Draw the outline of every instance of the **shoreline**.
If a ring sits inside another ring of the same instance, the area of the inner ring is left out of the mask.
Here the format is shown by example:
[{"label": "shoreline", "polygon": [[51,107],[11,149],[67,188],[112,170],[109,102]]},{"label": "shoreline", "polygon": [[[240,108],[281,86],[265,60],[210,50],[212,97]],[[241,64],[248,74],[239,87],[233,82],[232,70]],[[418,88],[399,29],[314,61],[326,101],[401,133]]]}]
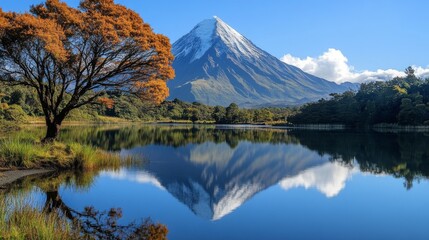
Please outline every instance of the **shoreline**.
[{"label": "shoreline", "polygon": [[[224,128],[253,128],[276,129],[305,130],[343,131],[348,130],[364,131],[387,132],[429,132],[429,125],[414,125],[382,124],[378,124],[367,126],[362,126],[358,127],[354,126],[350,126],[343,124],[290,124],[268,123],[243,123],[231,124],[221,123],[199,122],[194,123],[190,122],[176,121],[151,121],[107,122],[97,122],[85,121],[79,122],[65,122],[63,126],[65,127],[88,126],[112,126],[141,125],[177,126],[210,126]],[[29,126],[44,127],[44,125],[42,124],[32,122],[20,127],[24,128]]]},{"label": "shoreline", "polygon": [[10,184],[24,177],[32,175],[42,174],[52,172],[56,170],[50,169],[24,169],[22,170],[8,170],[0,172],[0,188],[8,184]]},{"label": "shoreline", "polygon": [[[345,130],[349,129],[362,130],[389,131],[420,132],[429,132],[429,125],[400,125],[396,123],[381,123],[370,125],[353,126],[344,124],[334,123],[333,124],[327,123],[320,124],[316,123],[310,124],[292,124],[284,122],[266,122],[244,123],[218,123],[207,121],[201,121],[193,122],[189,120],[159,120],[151,121],[137,120],[115,119],[117,121],[95,121],[87,120],[83,121],[67,120],[63,122],[62,126],[66,127],[71,126],[110,126],[115,125],[119,126],[132,125],[176,125],[217,126],[240,127],[252,127],[275,128],[297,129],[310,130]],[[43,121],[35,119],[21,123],[16,124],[17,127],[24,128],[30,126],[45,127],[45,123]]]}]

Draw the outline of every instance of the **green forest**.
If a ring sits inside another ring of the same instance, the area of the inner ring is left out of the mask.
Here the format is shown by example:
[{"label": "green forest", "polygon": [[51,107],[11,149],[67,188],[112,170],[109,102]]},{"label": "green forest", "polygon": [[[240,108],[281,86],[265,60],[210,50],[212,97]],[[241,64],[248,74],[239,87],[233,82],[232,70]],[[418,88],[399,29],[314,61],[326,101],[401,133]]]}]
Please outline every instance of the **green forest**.
[{"label": "green forest", "polygon": [[[233,124],[251,124],[276,123],[301,124],[343,124],[356,127],[369,126],[379,124],[420,125],[429,125],[429,79],[422,79],[414,76],[414,71],[411,67],[406,69],[406,77],[397,77],[391,80],[363,83],[358,91],[348,91],[341,94],[333,93],[329,99],[322,99],[317,102],[309,103],[299,107],[270,107],[254,109],[239,108],[234,102],[227,107],[219,106],[209,106],[196,102],[190,103],[175,99],[171,101],[165,101],[158,105],[135,96],[118,91],[107,92],[105,99],[109,99],[107,103],[101,102],[84,106],[71,112],[67,119],[73,121],[99,121],[103,117],[113,117],[129,121],[164,122],[183,122]],[[43,118],[43,112],[34,90],[19,86],[0,86],[0,119],[18,122],[25,122],[33,117],[38,118]]]},{"label": "green forest", "polygon": [[[254,109],[245,109],[239,108],[237,104],[233,103],[227,107],[217,106],[208,106],[197,102],[189,103],[176,99],[172,101],[165,101],[158,105],[149,101],[145,101],[135,96],[121,92],[112,91],[107,93],[107,97],[102,99],[109,99],[109,103],[98,102],[98,104],[86,105],[72,111],[66,120],[75,121],[99,121],[101,117],[114,117],[130,121],[167,121],[209,123],[224,123],[228,124],[249,123],[262,123],[280,121],[284,121],[285,117],[290,115],[297,110],[290,108],[286,108],[273,107]],[[0,86],[0,119],[11,121],[15,121],[24,122],[32,117],[38,117],[43,118],[43,111],[38,101],[36,93],[32,90],[21,86],[12,87],[8,86]]]},{"label": "green forest", "polygon": [[406,77],[397,77],[388,81],[378,81],[365,83],[361,84],[360,89],[356,92],[350,91],[340,94],[331,94],[331,99],[322,99],[317,102],[306,104],[300,108],[299,113],[295,114],[289,118],[290,122],[296,124],[343,124],[351,126],[368,126],[385,123],[389,124],[410,125],[429,125],[429,79],[424,80],[416,77],[413,69],[410,67],[405,70]]}]

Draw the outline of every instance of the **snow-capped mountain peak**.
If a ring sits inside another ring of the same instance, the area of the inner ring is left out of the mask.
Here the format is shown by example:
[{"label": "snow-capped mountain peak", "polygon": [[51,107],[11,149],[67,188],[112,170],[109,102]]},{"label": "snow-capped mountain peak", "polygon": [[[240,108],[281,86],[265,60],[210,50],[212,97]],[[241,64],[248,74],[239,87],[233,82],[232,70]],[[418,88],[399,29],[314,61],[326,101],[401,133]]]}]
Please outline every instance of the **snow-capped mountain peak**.
[{"label": "snow-capped mountain peak", "polygon": [[175,56],[173,64],[176,75],[175,80],[167,82],[170,90],[170,100],[176,98],[190,102],[198,102],[214,106],[218,105],[227,106],[233,102],[242,107],[276,106],[295,105],[317,100],[323,97],[329,97],[329,93],[337,93],[349,90],[351,86],[339,85],[317,77],[304,72],[298,68],[287,64],[259,48],[244,36],[216,16],[199,23],[188,33],[174,43],[172,51]]},{"label": "snow-capped mountain peak", "polygon": [[201,58],[205,53],[212,45],[213,41],[213,37],[216,26],[216,17],[211,19],[207,19],[201,22],[193,28],[191,32],[181,38],[173,48],[173,54],[177,57],[183,57],[192,54],[191,61]]},{"label": "snow-capped mountain peak", "polygon": [[176,42],[173,46],[173,54],[177,57],[190,57],[190,62],[200,59],[209,49],[216,45],[217,45],[217,52],[220,53],[230,51],[237,56],[242,56],[253,57],[261,54],[261,50],[256,47],[246,38],[215,15],[213,18],[204,20],[195,26],[191,31]]},{"label": "snow-capped mountain peak", "polygon": [[258,48],[246,38],[234,29],[220,19],[216,17],[214,18],[217,20],[217,24],[216,33],[228,47],[237,55],[243,55],[249,57],[251,56],[256,57],[262,53],[260,49]]}]

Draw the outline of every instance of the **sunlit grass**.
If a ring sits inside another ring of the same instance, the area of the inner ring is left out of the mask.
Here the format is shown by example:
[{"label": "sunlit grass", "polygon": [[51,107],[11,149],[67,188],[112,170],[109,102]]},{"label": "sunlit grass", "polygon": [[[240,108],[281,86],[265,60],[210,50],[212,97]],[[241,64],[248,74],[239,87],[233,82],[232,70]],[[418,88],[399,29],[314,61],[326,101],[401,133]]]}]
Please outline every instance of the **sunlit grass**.
[{"label": "sunlit grass", "polygon": [[84,145],[77,143],[71,143],[66,145],[70,152],[70,155],[74,157],[75,164],[78,168],[86,170],[92,170],[102,168],[119,168],[121,164],[121,158],[119,154],[111,153],[104,151],[98,149],[92,146]]},{"label": "sunlit grass", "polygon": [[104,151],[92,146],[69,142],[65,143],[61,142],[55,142],[47,144],[42,144],[36,136],[22,134],[0,140],[0,167],[17,168],[44,168],[69,169],[94,170],[104,168],[118,169],[121,164],[121,157],[117,154]]},{"label": "sunlit grass", "polygon": [[79,232],[77,229],[73,228],[71,223],[55,212],[47,213],[36,207],[29,201],[19,197],[15,198],[8,198],[0,195],[0,239],[53,239],[79,239]]},{"label": "sunlit grass", "polygon": [[20,139],[4,139],[0,144],[0,161],[6,166],[13,166],[30,168],[34,164],[32,164],[35,159],[39,157],[40,149],[35,148],[34,144],[24,141]]}]

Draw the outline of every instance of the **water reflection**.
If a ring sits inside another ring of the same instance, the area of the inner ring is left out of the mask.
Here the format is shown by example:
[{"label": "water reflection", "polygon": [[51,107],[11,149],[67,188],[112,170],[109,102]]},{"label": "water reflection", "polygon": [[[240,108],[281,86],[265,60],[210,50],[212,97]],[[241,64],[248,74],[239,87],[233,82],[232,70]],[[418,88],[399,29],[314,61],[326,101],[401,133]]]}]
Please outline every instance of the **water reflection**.
[{"label": "water reflection", "polygon": [[289,134],[299,140],[300,144],[307,147],[309,150],[316,151],[320,154],[327,154],[332,156],[333,161],[348,165],[358,165],[360,171],[375,174],[387,174],[395,177],[404,179],[404,186],[408,189],[412,188],[413,182],[429,178],[429,135],[426,133],[395,133],[353,132],[349,133],[339,132],[326,132],[294,131]]},{"label": "water reflection", "polygon": [[351,178],[353,174],[357,172],[356,168],[345,166],[337,162],[329,162],[322,165],[311,168],[304,171],[295,176],[286,178],[279,182],[280,186],[286,191],[290,189],[298,187],[311,188],[315,188],[322,193],[327,197],[333,197],[339,194],[341,190],[345,187],[346,181]]},{"label": "water reflection", "polygon": [[60,192],[60,187],[71,187],[75,189],[88,190],[99,172],[64,171],[62,172],[50,172],[37,175],[33,175],[20,179],[13,184],[3,186],[0,190],[0,200],[7,204],[6,206],[11,209],[16,208],[20,209],[25,206],[25,202],[8,201],[8,198],[14,198],[20,199],[26,196],[21,193],[40,193],[44,195],[45,202],[41,206],[33,200],[31,194],[26,198],[29,198],[29,204],[43,212],[48,214],[55,213],[59,214],[60,219],[68,219],[76,233],[79,239],[164,239],[169,230],[163,225],[158,223],[152,223],[150,219],[142,220],[139,222],[133,221],[125,225],[118,223],[123,216],[121,208],[112,208],[108,211],[101,211],[93,206],[87,206],[81,210],[71,207],[64,201]]},{"label": "water reflection", "polygon": [[[359,171],[374,174],[382,174],[404,179],[404,186],[409,190],[415,182],[429,177],[429,143],[427,135],[419,133],[396,134],[392,133],[356,132],[301,131],[278,129],[249,129],[209,127],[174,126],[132,126],[134,127],[100,128],[95,127],[85,128],[79,127],[79,132],[74,128],[68,128],[62,134],[63,140],[73,140],[95,145],[113,151],[118,151],[122,154],[136,156],[145,161],[145,165],[124,168],[115,172],[103,172],[100,176],[120,180],[126,180],[141,183],[149,183],[167,191],[200,217],[213,220],[221,219],[258,193],[278,183],[286,191],[296,187],[314,188],[329,198],[337,196],[345,187],[348,180]],[[91,182],[86,179],[63,177],[63,180],[73,186],[80,186],[70,182]],[[49,185],[56,181],[47,180]]]},{"label": "water reflection", "polygon": [[[299,145],[256,143],[246,141],[241,141],[232,147],[225,143],[206,142],[199,144],[189,144],[175,148],[162,145],[153,144],[122,151],[122,154],[146,156],[150,160],[144,169],[149,173],[145,177],[153,177],[150,181],[159,184],[187,206],[196,214],[202,217],[215,220],[219,219],[232,211],[257,193],[275,184],[287,177],[294,176],[307,169],[320,165],[329,161],[329,156],[316,154]],[[141,171],[128,171],[124,174],[134,179],[142,179]]]}]

